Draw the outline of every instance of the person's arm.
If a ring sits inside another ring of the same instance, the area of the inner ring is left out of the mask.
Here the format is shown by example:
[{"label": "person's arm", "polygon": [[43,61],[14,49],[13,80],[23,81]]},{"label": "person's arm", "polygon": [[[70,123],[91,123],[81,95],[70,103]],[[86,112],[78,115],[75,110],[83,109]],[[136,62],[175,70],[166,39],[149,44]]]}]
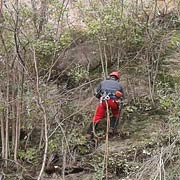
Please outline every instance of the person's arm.
[{"label": "person's arm", "polygon": [[123,101],[125,99],[124,90],[122,86],[121,88],[122,95]]},{"label": "person's arm", "polygon": [[99,99],[101,96],[101,83],[99,83],[96,87],[95,91],[94,96]]}]

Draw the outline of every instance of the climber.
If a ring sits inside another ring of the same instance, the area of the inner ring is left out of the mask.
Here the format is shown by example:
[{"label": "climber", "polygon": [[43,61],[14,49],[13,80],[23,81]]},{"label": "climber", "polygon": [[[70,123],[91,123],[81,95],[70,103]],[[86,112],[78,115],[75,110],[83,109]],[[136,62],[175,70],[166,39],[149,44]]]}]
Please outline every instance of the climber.
[{"label": "climber", "polygon": [[95,97],[99,99],[99,103],[96,109],[96,111],[91,123],[87,131],[86,138],[89,139],[93,138],[94,132],[99,122],[105,117],[106,113],[107,106],[109,107],[107,108],[111,111],[112,115],[110,118],[110,126],[109,131],[108,131],[110,135],[113,135],[118,125],[118,123],[120,115],[120,104],[121,106],[124,98],[123,86],[118,82],[120,76],[119,72],[113,72],[111,73],[110,73],[108,78],[107,79],[102,81],[98,84],[96,88]]}]

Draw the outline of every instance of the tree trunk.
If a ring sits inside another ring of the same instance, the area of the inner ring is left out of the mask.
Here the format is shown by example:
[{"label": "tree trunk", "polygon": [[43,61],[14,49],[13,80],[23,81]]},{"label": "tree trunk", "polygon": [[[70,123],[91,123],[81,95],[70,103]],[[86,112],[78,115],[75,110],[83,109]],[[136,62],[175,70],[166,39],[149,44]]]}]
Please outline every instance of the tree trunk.
[{"label": "tree trunk", "polygon": [[40,15],[40,19],[38,31],[38,37],[40,35],[44,28],[44,25],[46,21],[46,17],[47,5],[47,0],[41,0]]},{"label": "tree trunk", "polygon": [[1,132],[1,136],[2,148],[1,155],[2,153],[2,158],[5,158],[5,140],[4,142],[5,138],[4,129],[4,124],[3,111],[1,111],[0,118]]},{"label": "tree trunk", "polygon": [[[16,125],[16,101],[15,103],[16,99],[16,93],[14,89],[12,92],[12,96],[11,100],[12,104],[11,105],[12,109],[11,107],[12,111],[12,119],[11,123],[12,129],[12,149],[16,148],[15,147],[15,143],[16,133],[15,135],[16,131],[15,129],[16,127],[15,123]],[[16,82],[16,74],[14,69],[12,70],[13,74],[12,72],[13,76],[12,85],[15,86]]]},{"label": "tree trunk", "polygon": [[[17,161],[17,155],[19,143],[20,131],[20,109],[19,100],[18,96],[19,98],[19,93],[18,93],[17,97],[16,108],[16,116],[15,131],[15,139],[14,154],[14,160]],[[19,89],[17,90],[19,91]]]},{"label": "tree trunk", "polygon": [[0,3],[0,23],[3,23],[3,0],[1,0]]},{"label": "tree trunk", "polygon": [[[9,66],[8,62],[9,64],[7,57],[6,59],[6,66],[7,78],[6,82],[7,80],[6,89],[6,104],[5,102],[6,108],[6,113],[5,122],[6,120],[5,127],[5,159],[8,159],[9,147]],[[7,160],[5,164],[7,167]]]}]

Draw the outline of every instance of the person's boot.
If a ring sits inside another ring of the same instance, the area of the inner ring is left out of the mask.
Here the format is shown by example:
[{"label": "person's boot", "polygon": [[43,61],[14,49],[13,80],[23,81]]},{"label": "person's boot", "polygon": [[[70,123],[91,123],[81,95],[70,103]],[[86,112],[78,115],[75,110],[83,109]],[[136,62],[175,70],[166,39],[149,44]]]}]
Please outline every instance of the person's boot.
[{"label": "person's boot", "polygon": [[110,127],[109,130],[109,135],[113,135],[114,133],[114,128]]},{"label": "person's boot", "polygon": [[92,139],[93,135],[91,134],[87,134],[86,133],[85,138],[88,140]]},{"label": "person's boot", "polygon": [[92,139],[94,134],[93,131],[94,130],[96,129],[97,125],[97,123],[95,123],[91,122],[89,128],[88,128],[86,136],[85,136],[87,140],[88,140]]},{"label": "person's boot", "polygon": [[118,122],[118,118],[116,117],[111,117],[110,120],[110,125],[109,134],[110,136],[114,136],[117,130]]}]

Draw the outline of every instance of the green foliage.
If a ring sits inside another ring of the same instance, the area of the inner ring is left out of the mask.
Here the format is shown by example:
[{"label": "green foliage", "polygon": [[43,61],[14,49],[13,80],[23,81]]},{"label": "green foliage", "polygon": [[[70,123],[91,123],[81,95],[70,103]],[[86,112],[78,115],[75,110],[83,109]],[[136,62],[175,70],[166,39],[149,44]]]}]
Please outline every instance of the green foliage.
[{"label": "green foliage", "polygon": [[141,52],[147,55],[147,51],[149,53],[148,58],[152,59],[156,58],[159,54],[163,55],[164,51],[166,48],[166,42],[163,43],[163,50],[152,53],[150,49],[161,49],[162,44],[161,43],[164,36],[167,32],[167,29],[165,33],[165,31],[161,25],[154,25],[151,20],[147,21],[145,12],[142,8],[138,7],[133,7],[137,10],[132,9],[131,5],[127,3],[116,0],[115,1],[111,1],[102,5],[99,1],[99,3],[93,1],[90,8],[82,7],[81,6],[81,10],[84,14],[84,22],[86,26],[87,33],[96,41],[98,40],[101,44],[101,45],[106,47],[106,52],[109,59],[111,59],[112,54],[107,54],[110,50],[113,54],[113,60],[117,60],[114,58],[118,56],[119,51],[126,53],[121,54],[121,59],[125,59],[129,60],[133,58],[132,55],[136,55],[137,51],[141,50]]},{"label": "green foliage", "polygon": [[43,57],[51,55],[54,49],[55,49],[55,45],[53,41],[48,41],[40,40],[41,39],[37,40],[34,44],[35,48],[36,48],[36,52],[38,56]]},{"label": "green foliage", "polygon": [[88,33],[90,36],[94,36],[94,35],[98,34],[98,33],[101,29],[100,22],[96,20],[91,20],[87,19],[87,24],[89,29]]},{"label": "green foliage", "polygon": [[63,4],[58,0],[52,0],[48,3],[50,3],[51,11],[58,13],[53,15],[56,15],[54,16],[61,15],[63,8]]},{"label": "green foliage", "polygon": [[77,84],[84,81],[84,80],[88,79],[89,73],[86,69],[84,69],[86,68],[81,65],[77,64],[74,68],[71,69],[69,75],[72,76],[75,81],[76,84],[77,82]]},{"label": "green foliage", "polygon": [[6,32],[8,31],[5,32],[4,30],[4,34],[5,40],[4,38],[5,42],[5,48],[2,44],[0,51],[4,56],[6,53],[12,53],[15,43],[14,42],[14,37],[12,32]]},{"label": "green foliage", "polygon": [[74,146],[75,145],[81,145],[85,143],[85,137],[84,137],[80,134],[78,129],[73,129],[72,128],[71,133],[68,134],[68,142],[71,143],[69,144]]},{"label": "green foliage", "polygon": [[75,152],[81,155],[83,155],[88,154],[91,150],[91,148],[90,143],[87,143],[85,137],[81,135],[80,130],[79,130],[76,128],[72,129],[70,132],[66,132],[68,133],[68,137],[67,138],[69,146],[73,149],[74,149]]},{"label": "green foliage", "polygon": [[20,17],[24,17],[22,18],[20,19],[25,22],[25,21],[30,19],[32,17],[32,13],[33,13],[31,9],[27,6],[21,6],[20,11],[20,15],[19,13]]},{"label": "green foliage", "polygon": [[96,180],[101,180],[105,178],[105,177],[103,169],[103,165],[104,167],[103,163],[98,163],[100,164],[97,164],[94,166],[95,174],[93,178]]},{"label": "green foliage", "polygon": [[[174,180],[179,179],[180,175],[180,168],[179,164],[180,162],[178,161],[176,162],[172,162],[170,167],[168,168],[167,172],[167,176],[169,180]],[[179,159],[180,157],[178,156],[177,158]]]},{"label": "green foliage", "polygon": [[132,105],[133,106],[126,106],[126,110],[128,113],[132,113],[137,111],[137,107]]},{"label": "green foliage", "polygon": [[172,47],[178,48],[179,46],[180,48],[180,33],[178,30],[173,37],[172,35],[171,42]]},{"label": "green foliage", "polygon": [[159,72],[158,78],[160,81],[158,85],[158,87],[161,86],[163,91],[163,89],[166,89],[166,92],[168,89],[168,92],[172,90],[173,89],[175,89],[175,86],[178,82],[179,84],[180,78],[177,74],[177,76],[173,76],[166,73],[167,74],[160,74]]},{"label": "green foliage", "polygon": [[38,151],[36,148],[29,148],[26,150],[19,150],[18,154],[19,158],[19,159],[27,161],[30,161],[34,163],[37,163]]},{"label": "green foliage", "polygon": [[73,40],[72,35],[70,31],[66,31],[61,35],[60,39],[60,43],[63,49],[64,48],[66,48],[69,44],[70,46],[70,44]]},{"label": "green foliage", "polygon": [[92,165],[93,165],[95,173],[93,178],[96,180],[101,180],[105,178],[105,176],[104,172],[105,174],[104,169],[105,165],[103,159],[103,157],[101,156],[95,156],[93,161],[94,161]]},{"label": "green foliage", "polygon": [[168,83],[165,83],[159,82],[158,86],[158,90],[157,92],[159,99],[161,108],[167,111],[168,111],[169,115],[168,116],[169,122],[174,123],[179,123],[180,121],[180,113],[179,109],[180,103],[180,98],[179,93],[180,95],[179,88],[179,84],[175,84],[175,85],[174,89],[171,88]]},{"label": "green foliage", "polygon": [[53,136],[53,138],[49,140],[48,145],[48,152],[52,153],[57,152],[59,151],[60,147],[59,148],[61,138],[63,138],[61,136],[56,134],[57,135]]},{"label": "green foliage", "polygon": [[[36,142],[39,142],[42,125],[42,113],[38,107],[37,98],[34,89],[36,77],[30,72],[34,72],[34,66],[32,48],[35,47],[35,53],[38,64],[38,70],[49,69],[62,52],[83,41],[75,41],[81,36],[90,39],[95,43],[99,40],[103,47],[104,53],[111,52],[107,59],[111,59],[111,54],[115,60],[120,54],[121,58],[131,61],[133,59],[148,59],[153,60],[160,57],[158,53],[161,49],[166,50],[166,39],[171,39],[170,44],[174,47],[179,47],[179,33],[173,33],[173,38],[167,38],[168,34],[168,29],[164,30],[160,25],[157,26],[146,23],[145,19],[138,18],[145,15],[141,9],[137,14],[128,9],[128,5],[125,5],[119,0],[112,1],[103,5],[98,1],[93,1],[90,8],[81,9],[84,14],[85,31],[74,29],[67,30],[63,25],[64,8],[62,4],[59,0],[53,0],[49,2],[48,13],[41,32],[38,35],[38,23],[42,20],[38,12],[32,12],[32,9],[25,6],[20,6],[18,30],[18,44],[19,50],[26,64],[24,80],[28,83],[24,85],[24,90],[20,89],[16,84],[12,85],[12,91],[15,92],[18,90],[23,93],[22,110],[20,107],[20,112],[10,112],[16,102],[19,103],[19,96],[15,97],[14,102],[11,95],[8,103],[10,118],[12,114],[20,113],[21,122],[20,127],[31,132],[36,126],[38,132],[31,136],[36,138]],[[58,112],[59,118],[67,117],[74,112],[75,106],[71,96],[75,92],[69,92],[64,97],[64,94],[59,95],[54,93],[54,88],[51,93],[46,93],[49,91],[48,86],[41,81],[39,84],[40,95],[47,111],[48,127],[50,131],[54,129],[56,122],[54,115]],[[180,115],[179,108],[180,101],[179,97],[178,84],[175,84],[172,78],[165,78],[167,81],[162,81],[159,85],[158,95],[162,109],[169,112],[169,122],[179,122]],[[85,154],[88,149],[84,146],[85,140],[81,133],[79,120],[85,120],[82,124],[88,120],[90,116],[85,113],[80,112],[62,123],[63,128],[68,129],[65,133],[70,149],[78,145],[79,154]],[[18,76],[10,80],[19,80],[22,68],[16,54],[14,55],[15,50],[14,31],[15,25],[14,16],[6,10],[3,15],[5,21],[3,25],[8,29],[2,29],[8,55],[13,60],[8,62],[9,67],[18,67]],[[70,71],[68,76],[72,77],[72,84],[79,85],[89,78],[89,73],[85,67],[77,63]],[[130,172],[135,171],[137,166],[129,162],[123,157],[116,161],[110,158],[108,165],[114,167],[128,176]],[[38,150],[34,146],[36,143],[29,140],[32,148],[25,150],[21,149],[18,153],[18,159],[37,163],[37,158],[40,157]],[[103,157],[99,156],[94,159],[93,166],[95,170],[95,174],[94,179],[104,179],[104,165]],[[147,111],[151,109],[151,105],[148,101],[144,101],[126,107],[127,113],[132,115],[139,110],[143,111]],[[49,139],[48,150],[51,153],[59,151],[63,136],[57,133]],[[5,70],[1,75],[2,80],[5,79],[7,73]],[[149,155],[150,152],[145,149],[142,154]],[[2,57],[6,55],[4,49],[1,48]],[[0,110],[4,114],[4,102]],[[67,146],[66,141],[64,141],[65,147]],[[29,83],[31,87],[27,87]],[[49,96],[53,96],[52,100]],[[64,63],[60,61],[58,63]]]},{"label": "green foliage", "polygon": [[8,25],[14,24],[14,22],[12,16],[8,11],[4,11],[3,13],[4,23],[6,24],[10,24]]}]

